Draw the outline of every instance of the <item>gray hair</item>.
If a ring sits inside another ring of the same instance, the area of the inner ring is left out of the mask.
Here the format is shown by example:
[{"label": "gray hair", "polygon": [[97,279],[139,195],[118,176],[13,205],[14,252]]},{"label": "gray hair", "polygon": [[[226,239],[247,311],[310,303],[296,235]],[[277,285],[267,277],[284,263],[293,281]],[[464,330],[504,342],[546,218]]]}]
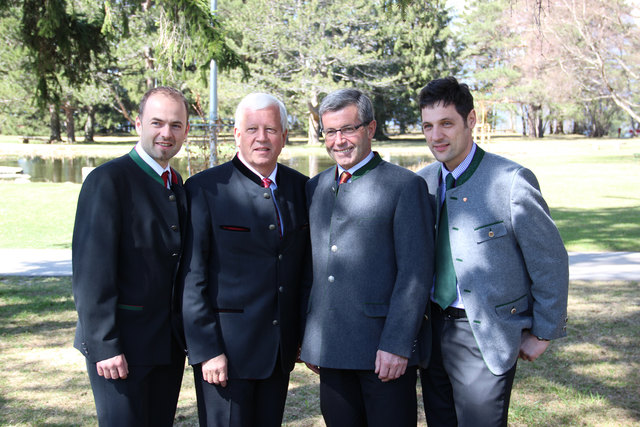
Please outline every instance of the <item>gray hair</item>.
[{"label": "gray hair", "polygon": [[265,109],[273,106],[277,106],[279,110],[282,129],[284,133],[288,128],[288,117],[286,108],[283,102],[272,95],[264,93],[251,93],[243,98],[237,106],[235,114],[235,119],[236,127],[239,122],[244,110],[249,109],[247,110],[255,111]]},{"label": "gray hair", "polygon": [[324,113],[338,111],[343,109],[350,105],[354,105],[357,106],[359,120],[364,123],[373,121],[375,117],[372,103],[368,96],[356,89],[341,89],[330,93],[322,101],[319,108],[320,123],[322,127],[322,117]]}]

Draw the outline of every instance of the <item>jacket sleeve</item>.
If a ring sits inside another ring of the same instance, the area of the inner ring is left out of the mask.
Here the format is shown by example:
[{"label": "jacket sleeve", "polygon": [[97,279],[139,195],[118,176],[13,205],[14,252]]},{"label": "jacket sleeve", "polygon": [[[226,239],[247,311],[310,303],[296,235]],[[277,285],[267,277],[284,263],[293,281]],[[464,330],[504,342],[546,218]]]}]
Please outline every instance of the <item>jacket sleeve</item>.
[{"label": "jacket sleeve", "polygon": [[72,263],[73,275],[72,284],[75,303],[78,314],[79,327],[82,332],[82,344],[85,355],[92,363],[107,359],[122,353],[116,316],[118,297],[118,266],[119,238],[121,230],[121,207],[115,182],[108,170],[98,169],[89,174],[82,187],[78,201],[72,243]]},{"label": "jacket sleeve", "polygon": [[533,299],[533,323],[531,333],[546,339],[555,339],[566,335],[566,321],[569,277],[568,256],[559,232],[549,213],[549,209],[541,194],[537,180],[532,172],[522,167],[515,173],[511,191],[511,211],[514,233],[521,249],[526,267],[531,280],[531,292]]},{"label": "jacket sleeve", "polygon": [[221,332],[216,315],[211,303],[210,294],[216,292],[216,278],[210,276],[209,271],[211,261],[214,236],[211,227],[211,216],[204,189],[193,182],[188,180],[185,186],[189,208],[189,216],[184,253],[182,279],[184,284],[182,306],[184,327],[189,363],[193,365],[206,361],[225,352]]}]

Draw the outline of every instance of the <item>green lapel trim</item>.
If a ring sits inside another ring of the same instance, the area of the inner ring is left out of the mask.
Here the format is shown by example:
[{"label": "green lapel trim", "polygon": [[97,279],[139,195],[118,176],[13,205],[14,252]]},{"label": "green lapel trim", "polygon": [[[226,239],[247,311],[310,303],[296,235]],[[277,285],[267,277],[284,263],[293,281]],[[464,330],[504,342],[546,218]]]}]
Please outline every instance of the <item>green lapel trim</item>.
[{"label": "green lapel trim", "polygon": [[147,164],[140,156],[134,148],[129,152],[129,155],[136,164],[146,173],[158,182],[164,187],[164,182],[160,175],[155,172],[152,167]]},{"label": "green lapel trim", "polygon": [[478,145],[472,161],[469,166],[463,173],[455,182],[456,187],[463,184],[465,182],[471,177],[478,167],[485,153]]},{"label": "green lapel trim", "polygon": [[366,164],[356,171],[354,173],[351,179],[352,182],[357,179],[363,176],[372,170],[379,165],[382,161],[381,157],[380,157],[379,153],[374,151],[374,157]]}]

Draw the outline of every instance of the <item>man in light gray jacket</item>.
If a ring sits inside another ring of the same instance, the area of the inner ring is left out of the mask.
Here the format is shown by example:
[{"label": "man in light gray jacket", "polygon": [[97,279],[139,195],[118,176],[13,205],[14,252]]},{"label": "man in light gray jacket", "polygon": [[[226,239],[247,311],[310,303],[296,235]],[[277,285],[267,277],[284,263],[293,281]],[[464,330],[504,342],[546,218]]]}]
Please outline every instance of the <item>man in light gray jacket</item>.
[{"label": "man in light gray jacket", "polygon": [[436,270],[431,304],[433,344],[429,367],[420,371],[426,415],[429,426],[507,426],[509,400],[518,357],[532,362],[546,350],[549,341],[566,335],[568,280],[568,256],[533,173],[514,162],[486,152],[474,143],[471,132],[476,122],[472,96],[466,84],[459,84],[454,77],[431,81],[419,94],[423,133],[430,149],[437,161],[417,173],[426,180],[436,207]]},{"label": "man in light gray jacket", "polygon": [[417,416],[415,387],[418,361],[427,359],[430,339],[423,350],[416,340],[419,332],[431,333],[425,318],[433,271],[433,222],[427,187],[422,179],[406,169],[383,161],[377,153],[371,151],[371,143],[376,127],[371,100],[358,90],[344,89],[329,94],[322,102],[319,110],[327,151],[337,164],[316,176],[307,183],[313,262],[313,280],[302,347],[301,359],[320,375],[320,396],[322,413],[327,426],[415,426]]}]

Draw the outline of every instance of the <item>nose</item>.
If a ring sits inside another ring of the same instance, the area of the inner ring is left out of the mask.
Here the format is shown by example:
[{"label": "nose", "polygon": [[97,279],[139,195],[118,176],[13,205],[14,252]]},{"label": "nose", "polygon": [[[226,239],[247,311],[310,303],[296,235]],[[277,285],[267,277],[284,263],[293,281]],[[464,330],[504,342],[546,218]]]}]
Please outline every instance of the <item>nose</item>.
[{"label": "nose", "polygon": [[267,128],[259,127],[258,130],[258,134],[257,136],[260,141],[266,141],[268,138],[268,133],[266,129]]},{"label": "nose", "polygon": [[162,137],[167,138],[171,137],[171,129],[169,124],[167,124],[161,127],[160,133]]},{"label": "nose", "polygon": [[439,126],[435,125],[434,125],[431,130],[430,135],[430,139],[436,141],[440,140],[443,136],[443,134]]}]

